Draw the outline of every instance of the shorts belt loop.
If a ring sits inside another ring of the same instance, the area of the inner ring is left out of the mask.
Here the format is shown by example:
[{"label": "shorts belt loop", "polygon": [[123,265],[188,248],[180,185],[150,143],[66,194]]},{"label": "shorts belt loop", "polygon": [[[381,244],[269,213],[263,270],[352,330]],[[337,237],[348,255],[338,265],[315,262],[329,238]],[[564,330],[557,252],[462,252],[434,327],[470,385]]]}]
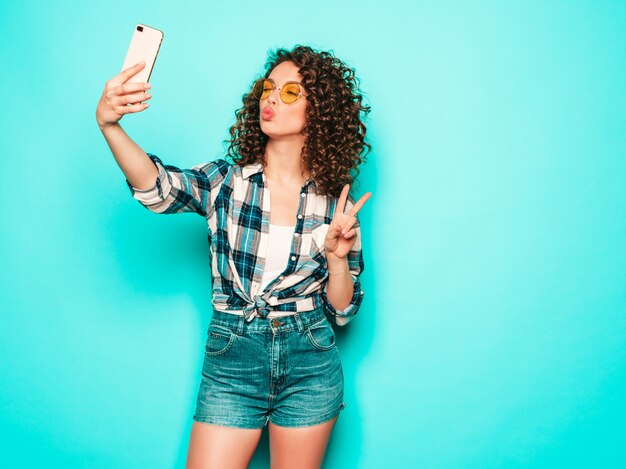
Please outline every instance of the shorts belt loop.
[{"label": "shorts belt loop", "polygon": [[297,325],[297,328],[299,332],[303,332],[304,330],[304,326],[301,318],[299,313],[295,313],[294,316],[295,321]]},{"label": "shorts belt loop", "polygon": [[238,316],[238,322],[236,326],[237,332],[237,333],[239,336],[243,336],[244,327],[245,321],[245,316]]}]

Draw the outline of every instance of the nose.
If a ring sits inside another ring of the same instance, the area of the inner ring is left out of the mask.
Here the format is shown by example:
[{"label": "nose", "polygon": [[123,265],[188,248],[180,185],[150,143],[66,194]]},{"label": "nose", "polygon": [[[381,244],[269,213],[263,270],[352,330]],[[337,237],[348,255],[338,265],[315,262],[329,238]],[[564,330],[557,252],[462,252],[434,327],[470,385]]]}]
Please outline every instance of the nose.
[{"label": "nose", "polygon": [[267,99],[268,101],[268,103],[276,104],[277,103],[277,99],[274,94],[276,92],[278,92],[276,87],[274,87],[270,93],[270,94]]}]

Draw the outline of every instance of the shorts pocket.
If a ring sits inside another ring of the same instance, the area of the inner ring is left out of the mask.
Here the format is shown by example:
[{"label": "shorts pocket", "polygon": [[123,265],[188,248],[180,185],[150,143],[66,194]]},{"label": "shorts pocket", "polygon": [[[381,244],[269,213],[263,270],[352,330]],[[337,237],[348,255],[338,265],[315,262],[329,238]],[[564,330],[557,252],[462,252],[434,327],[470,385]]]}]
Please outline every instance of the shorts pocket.
[{"label": "shorts pocket", "polygon": [[205,354],[208,356],[220,355],[228,351],[231,347],[235,339],[235,334],[224,326],[221,326],[214,324],[209,325],[208,338],[205,347]]},{"label": "shorts pocket", "polygon": [[306,333],[309,342],[315,349],[323,351],[330,350],[336,346],[335,337],[335,333],[329,321],[325,317],[324,319],[308,327]]}]

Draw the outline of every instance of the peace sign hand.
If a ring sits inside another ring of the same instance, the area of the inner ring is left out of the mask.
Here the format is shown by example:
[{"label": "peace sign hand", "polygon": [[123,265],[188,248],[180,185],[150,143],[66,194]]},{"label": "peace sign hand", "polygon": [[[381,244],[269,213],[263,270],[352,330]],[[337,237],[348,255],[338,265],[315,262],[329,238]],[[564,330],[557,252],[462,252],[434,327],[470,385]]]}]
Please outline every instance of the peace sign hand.
[{"label": "peace sign hand", "polygon": [[324,243],[327,258],[333,257],[341,259],[345,258],[356,241],[356,229],[352,228],[357,221],[356,215],[365,203],[371,196],[371,191],[365,194],[353,205],[348,213],[344,213],[346,203],[350,185],[346,184],[342,190],[336,208],[335,213],[327,233]]}]

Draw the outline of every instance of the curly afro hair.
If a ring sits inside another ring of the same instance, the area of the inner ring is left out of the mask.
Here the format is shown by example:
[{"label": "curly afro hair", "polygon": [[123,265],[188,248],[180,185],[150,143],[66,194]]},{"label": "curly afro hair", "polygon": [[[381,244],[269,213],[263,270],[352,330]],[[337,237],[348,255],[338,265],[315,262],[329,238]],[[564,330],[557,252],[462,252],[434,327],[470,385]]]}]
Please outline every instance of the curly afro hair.
[{"label": "curly afro hair", "polygon": [[[297,66],[303,78],[302,82],[308,93],[306,108],[306,125],[303,131],[305,138],[301,156],[304,167],[315,181],[317,193],[338,197],[345,184],[350,184],[351,192],[353,183],[359,173],[358,167],[365,159],[361,154],[366,147],[368,154],[372,146],[365,142],[366,127],[361,120],[361,113],[368,114],[371,108],[362,104],[363,98],[358,89],[358,80],[355,76],[355,71],[328,52],[318,52],[308,46],[296,45],[291,51],[281,48],[269,53],[265,66],[266,71],[262,78],[267,78],[276,66],[285,61],[291,61]],[[260,162],[265,166],[265,147],[269,137],[262,132],[259,120],[259,101],[252,95],[252,86],[260,77],[255,77],[250,84],[250,91],[242,96],[243,106],[235,112],[237,121],[230,129],[228,154],[239,167]]]}]

